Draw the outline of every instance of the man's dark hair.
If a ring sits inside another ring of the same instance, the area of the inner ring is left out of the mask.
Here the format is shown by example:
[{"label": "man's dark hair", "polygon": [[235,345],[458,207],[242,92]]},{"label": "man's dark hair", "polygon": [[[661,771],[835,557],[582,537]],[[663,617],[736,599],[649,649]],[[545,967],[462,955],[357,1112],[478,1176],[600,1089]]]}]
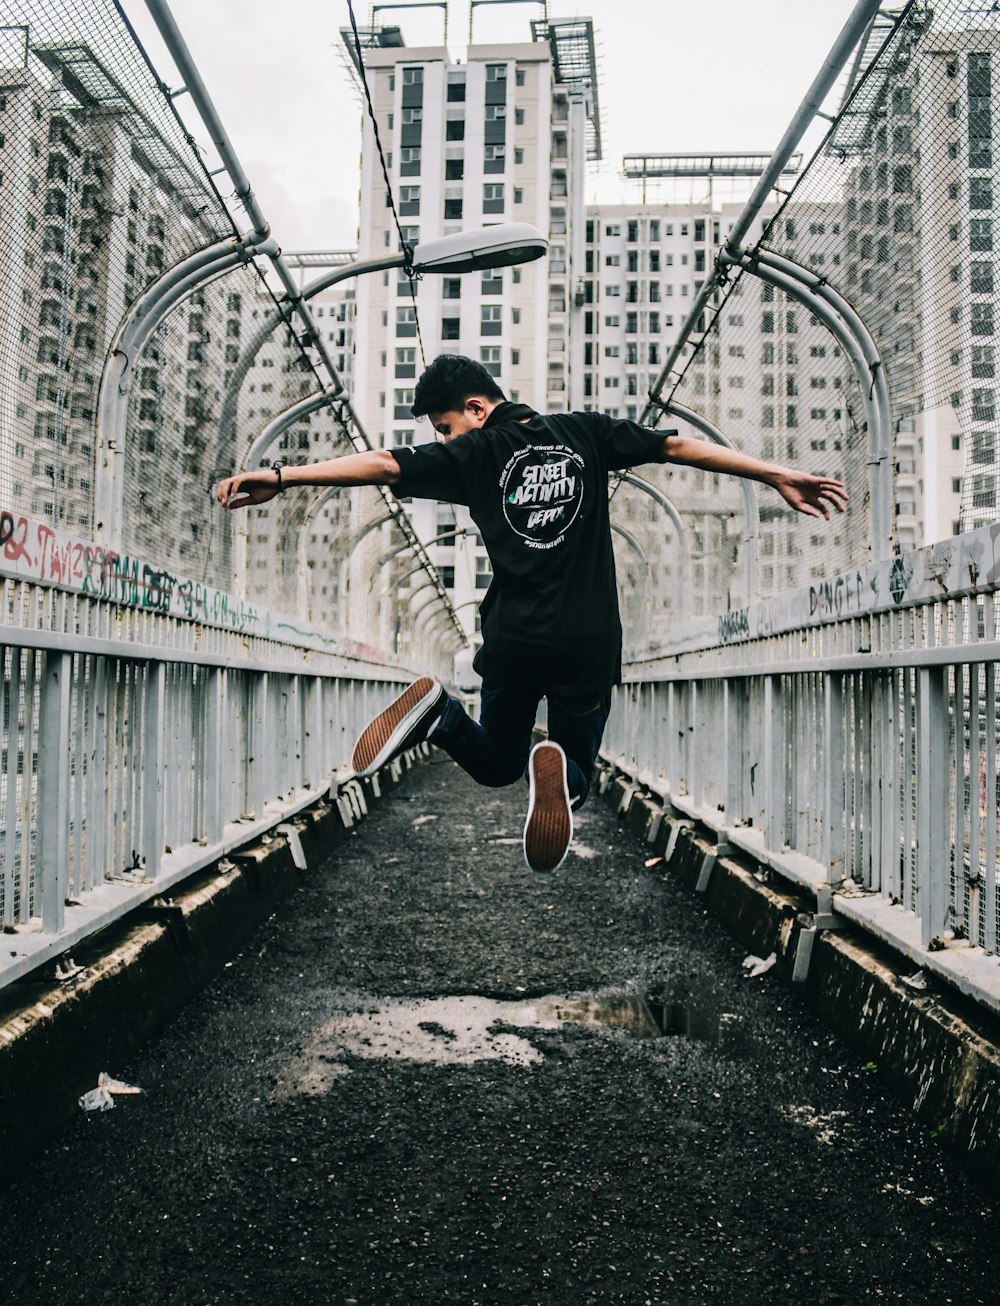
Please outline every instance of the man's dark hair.
[{"label": "man's dark hair", "polygon": [[449,411],[462,411],[468,398],[472,396],[480,396],[492,401],[503,401],[505,396],[495,380],[483,365],[465,356],[444,354],[435,358],[422,374],[415,387],[412,411],[414,417]]}]

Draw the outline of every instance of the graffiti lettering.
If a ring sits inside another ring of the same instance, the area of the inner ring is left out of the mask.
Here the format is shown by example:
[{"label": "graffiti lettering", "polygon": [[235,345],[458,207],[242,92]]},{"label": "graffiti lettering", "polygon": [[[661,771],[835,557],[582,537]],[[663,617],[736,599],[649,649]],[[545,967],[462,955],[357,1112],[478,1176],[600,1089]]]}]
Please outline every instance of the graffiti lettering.
[{"label": "graffiti lettering", "polygon": [[23,515],[16,520],[10,512],[4,510],[0,515],[0,545],[6,558],[14,562],[23,560],[30,566],[35,566],[35,561],[27,551],[28,521]]},{"label": "graffiti lettering", "polygon": [[862,607],[864,584],[862,575],[859,571],[854,578],[839,576],[832,581],[822,581],[809,587],[809,613],[811,617],[831,618],[840,617],[853,611],[860,611]]},{"label": "graffiti lettering", "polygon": [[750,634],[748,615],[748,610],[745,608],[734,611],[730,611],[720,615],[719,622],[719,634],[720,642],[725,643],[741,638],[749,638]]}]

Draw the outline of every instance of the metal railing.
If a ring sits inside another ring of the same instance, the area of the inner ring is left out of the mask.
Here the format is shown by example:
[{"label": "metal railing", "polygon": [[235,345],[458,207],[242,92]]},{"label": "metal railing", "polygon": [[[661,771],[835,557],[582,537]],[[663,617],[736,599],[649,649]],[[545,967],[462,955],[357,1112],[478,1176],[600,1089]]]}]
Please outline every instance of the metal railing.
[{"label": "metal railing", "polygon": [[[67,952],[78,941],[329,794],[351,790],[350,750],[363,725],[414,673],[384,655],[196,582],[61,535],[23,518],[9,531],[6,555],[0,562],[0,656],[4,678],[0,701],[0,916],[5,934],[0,986]],[[16,539],[23,551],[14,559],[8,546]]]},{"label": "metal railing", "polygon": [[846,920],[865,928],[993,1009],[1000,1010],[999,909],[997,855],[1000,814],[997,665],[1000,648],[999,560],[995,528],[982,528],[937,545],[854,570],[693,625],[655,656],[631,663],[616,698],[605,742],[606,758],[662,797],[674,814],[693,818],[724,847],[745,852]]}]

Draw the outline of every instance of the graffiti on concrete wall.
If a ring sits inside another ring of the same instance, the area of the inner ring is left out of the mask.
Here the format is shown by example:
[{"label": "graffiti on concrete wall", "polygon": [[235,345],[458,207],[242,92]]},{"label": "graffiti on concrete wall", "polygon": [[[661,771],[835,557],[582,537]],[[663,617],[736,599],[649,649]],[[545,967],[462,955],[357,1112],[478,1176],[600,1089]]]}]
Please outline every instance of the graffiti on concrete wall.
[{"label": "graffiti on concrete wall", "polygon": [[724,644],[927,602],[947,596],[956,597],[1000,588],[1000,526],[991,524],[944,542],[828,578],[817,578],[811,584],[720,615],[718,622],[718,642]]}]

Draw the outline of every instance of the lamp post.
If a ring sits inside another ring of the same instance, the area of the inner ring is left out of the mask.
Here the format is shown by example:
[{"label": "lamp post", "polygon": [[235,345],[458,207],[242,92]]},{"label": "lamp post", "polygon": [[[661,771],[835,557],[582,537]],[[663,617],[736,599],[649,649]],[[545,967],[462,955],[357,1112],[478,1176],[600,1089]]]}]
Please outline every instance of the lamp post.
[{"label": "lamp post", "polygon": [[[297,295],[287,294],[278,311],[269,318],[253,336],[236,363],[223,403],[220,425],[224,433],[234,421],[239,390],[259,350],[276,327],[294,309],[297,300],[307,301],[339,282],[352,277],[396,267],[419,273],[457,274],[492,269],[533,261],[543,256],[549,247],[546,237],[530,223],[516,222],[458,233],[419,243],[415,247],[375,258],[359,260],[333,269],[310,281]],[[346,400],[339,374],[332,373],[333,385],[298,401],[272,419],[252,440],[244,460],[249,464],[264,462],[272,445],[300,415]],[[234,543],[234,571],[240,593],[246,591],[248,523],[240,521]],[[310,518],[325,502],[330,492],[323,492],[311,504],[301,529],[306,530]],[[344,403],[357,428],[361,429],[348,401]],[[403,510],[393,505],[389,515],[394,517]]]}]

